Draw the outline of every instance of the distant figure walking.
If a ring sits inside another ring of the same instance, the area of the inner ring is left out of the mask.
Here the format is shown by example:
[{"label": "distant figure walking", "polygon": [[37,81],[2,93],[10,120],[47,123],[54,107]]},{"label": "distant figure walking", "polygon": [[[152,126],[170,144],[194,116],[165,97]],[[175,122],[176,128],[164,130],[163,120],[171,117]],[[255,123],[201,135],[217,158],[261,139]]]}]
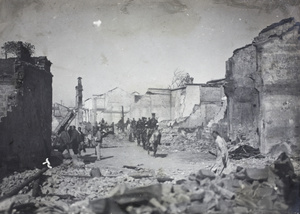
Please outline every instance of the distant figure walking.
[{"label": "distant figure walking", "polygon": [[100,129],[99,128],[96,134],[96,137],[95,142],[96,140],[96,145],[95,149],[97,157],[97,160],[100,160],[101,158],[101,154],[100,149],[102,145],[101,144],[102,138],[102,134]]},{"label": "distant figure walking", "polygon": [[71,136],[70,134],[72,149],[75,155],[78,155],[79,150],[77,149],[79,149],[80,139],[80,135],[78,131],[77,131],[75,126],[72,126],[71,131]]},{"label": "distant figure walking", "polygon": [[149,140],[148,149],[148,154],[150,154],[151,149],[153,152],[153,156],[156,157],[156,154],[158,146],[159,145],[161,144],[161,133],[158,129],[158,125],[157,125]]},{"label": "distant figure walking", "polygon": [[70,147],[70,137],[66,128],[61,132],[61,133],[59,137],[60,139],[59,138],[60,144],[60,146],[58,150],[59,151],[62,153],[65,151],[63,150],[67,150],[68,153],[70,153],[69,149]]},{"label": "distant figure walking", "polygon": [[216,156],[217,156],[215,165],[213,166],[212,171],[213,171],[217,174],[221,174],[226,167],[227,167],[228,161],[228,152],[226,144],[226,141],[221,137],[217,131],[213,131],[212,134],[212,135],[215,140],[215,142],[217,147]]}]

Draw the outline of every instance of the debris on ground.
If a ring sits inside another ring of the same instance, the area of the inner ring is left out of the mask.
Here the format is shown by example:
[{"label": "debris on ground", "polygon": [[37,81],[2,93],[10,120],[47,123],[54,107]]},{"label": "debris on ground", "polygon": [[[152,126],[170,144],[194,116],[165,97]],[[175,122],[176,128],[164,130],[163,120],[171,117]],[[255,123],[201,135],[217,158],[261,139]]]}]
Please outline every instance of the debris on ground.
[{"label": "debris on ground", "polygon": [[[274,163],[263,168],[245,168],[238,166],[235,171],[225,175],[218,176],[207,169],[201,169],[195,173],[190,174],[188,178],[177,182],[165,181],[165,183],[158,183],[155,177],[165,177],[162,171],[151,177],[152,181],[146,182],[147,178],[141,178],[137,179],[125,174],[125,169],[136,173],[136,169],[123,168],[124,171],[113,171],[106,169],[101,169],[101,176],[92,178],[88,173],[95,168],[76,168],[70,167],[66,168],[70,162],[49,170],[44,174],[48,176],[42,184],[42,191],[43,195],[35,198],[28,194],[15,196],[0,203],[0,212],[10,210],[14,213],[56,213],[126,213],[134,214],[141,213],[210,213],[275,213],[299,212],[299,178],[295,175],[293,166],[288,156],[283,153]],[[68,177],[63,175],[80,175],[86,177]],[[141,173],[148,171],[141,169]]]},{"label": "debris on ground", "polygon": [[264,158],[264,156],[260,154],[259,148],[253,148],[252,146],[245,144],[239,144],[235,146],[234,146],[229,149],[229,157],[230,159],[239,160],[245,158],[253,157],[258,158]]},{"label": "debris on ground", "polygon": [[215,149],[215,143],[210,139],[199,139],[199,137],[197,137],[197,129],[192,132],[192,130],[187,131],[186,129],[172,128],[166,128],[162,130],[162,136],[161,141],[162,145],[160,146],[162,151],[175,152],[187,151],[190,152],[205,152],[209,150]]}]

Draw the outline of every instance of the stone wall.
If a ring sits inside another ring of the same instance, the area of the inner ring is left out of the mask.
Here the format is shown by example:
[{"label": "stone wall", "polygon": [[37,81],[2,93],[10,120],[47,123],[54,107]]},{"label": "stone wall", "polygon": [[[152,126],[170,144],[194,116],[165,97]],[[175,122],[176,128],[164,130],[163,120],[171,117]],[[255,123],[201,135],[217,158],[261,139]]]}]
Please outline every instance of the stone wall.
[{"label": "stone wall", "polygon": [[300,74],[299,70],[300,64],[300,32],[299,28],[300,24],[295,22],[293,17],[274,24],[261,31],[251,44],[235,51],[233,56],[227,61],[225,93],[228,98],[227,119],[230,138],[234,140],[241,135],[244,135],[244,139],[257,143],[260,148],[261,152],[266,153],[270,152],[274,146],[284,143],[292,148],[292,152],[300,148],[299,143],[300,141],[299,136],[300,132],[299,125],[300,109],[299,92],[300,84],[299,85]]},{"label": "stone wall", "polygon": [[15,88],[13,79],[14,75],[14,63],[15,59],[9,58],[11,59],[0,59],[0,120],[2,119],[1,118],[6,116],[8,111],[10,110],[10,104],[12,100],[14,93],[13,93]]},{"label": "stone wall", "polygon": [[225,93],[228,98],[228,112],[227,110],[229,128],[228,132],[230,139],[235,140],[246,133],[252,138],[255,134],[258,127],[259,104],[258,99],[258,92],[255,86],[254,80],[256,73],[256,48],[252,45],[248,45],[244,47],[235,51],[233,56],[227,61],[226,72],[226,78]]},{"label": "stone wall", "polygon": [[[300,146],[300,75],[300,23],[295,23],[293,19],[288,22],[269,30],[272,31],[279,31],[278,35],[272,37],[265,41],[265,37],[256,40],[256,46],[258,50],[258,63],[259,61],[258,71],[261,75],[258,83],[264,83],[258,86],[261,93],[260,99],[261,103],[261,121],[260,126],[261,134],[260,139],[261,145],[261,149],[264,153],[270,151],[274,145],[286,142],[291,146],[293,152],[299,152]],[[263,33],[259,36],[262,37]]]},{"label": "stone wall", "polygon": [[[27,168],[40,167],[43,161],[50,155],[51,147],[51,131],[52,109],[52,75],[50,72],[50,67],[51,63],[45,57],[33,58],[31,62],[24,62],[21,57],[13,60],[15,64],[9,69],[0,70],[0,74],[9,73],[15,74],[10,79],[10,84],[6,83],[0,82],[0,87],[6,89],[7,94],[2,94],[1,101],[4,99],[7,110],[4,117],[1,118],[0,127],[0,172],[6,172],[18,169],[23,169]],[[0,63],[1,65],[6,60],[1,60]]]}]

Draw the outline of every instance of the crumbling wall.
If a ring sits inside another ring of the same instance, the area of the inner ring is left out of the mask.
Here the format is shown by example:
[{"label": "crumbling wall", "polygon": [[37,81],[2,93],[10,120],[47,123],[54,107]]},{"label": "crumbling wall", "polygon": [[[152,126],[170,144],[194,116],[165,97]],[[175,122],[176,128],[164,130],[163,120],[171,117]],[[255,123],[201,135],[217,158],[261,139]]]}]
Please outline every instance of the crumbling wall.
[{"label": "crumbling wall", "polygon": [[181,104],[183,108],[182,109],[182,116],[185,117],[189,116],[193,111],[195,105],[199,104],[200,102],[200,86],[198,85],[187,85],[186,88],[186,94],[184,99],[184,103]]},{"label": "crumbling wall", "polygon": [[133,118],[138,119],[136,118],[148,117],[146,118],[151,117],[151,113],[155,113],[159,121],[166,120],[170,120],[171,112],[171,93],[169,89],[160,89],[150,88],[146,94],[147,95],[141,96],[141,97],[137,102],[131,105],[131,109],[130,111],[126,116],[126,117]]},{"label": "crumbling wall", "polygon": [[145,116],[151,115],[151,99],[150,95],[144,95],[138,102],[131,105],[131,109],[129,113],[125,116],[132,119],[133,117],[136,120]]},{"label": "crumbling wall", "polygon": [[[160,120],[158,121],[165,120],[169,120],[171,116],[171,94],[170,90],[164,90],[166,89],[162,90],[158,90],[154,91],[152,89],[152,94],[150,94],[151,100],[150,109],[151,113],[155,113],[157,118]],[[145,116],[150,117],[149,115],[145,115]]]},{"label": "crumbling wall", "polygon": [[[223,87],[221,86],[216,86],[214,87],[203,84],[199,85],[196,85],[199,93],[197,97],[197,99],[189,99],[199,103],[194,103],[194,108],[193,110],[188,117],[186,117],[184,121],[180,122],[179,126],[190,128],[195,128],[201,126],[205,126],[209,123],[208,122],[215,118],[219,111],[221,110],[222,106],[222,97],[225,96],[223,91]],[[194,95],[196,94],[195,92]]]},{"label": "crumbling wall", "polygon": [[183,117],[184,102],[185,100],[186,92],[186,88],[179,88],[171,91],[171,120],[175,120],[175,119]]},{"label": "crumbling wall", "polygon": [[274,24],[261,31],[258,37],[255,38],[252,44],[244,47],[235,51],[233,56],[227,61],[225,93],[228,99],[227,116],[228,128],[231,140],[234,140],[242,135],[244,140],[253,140],[258,142],[261,152],[266,153],[270,152],[275,145],[285,143],[293,148],[292,151],[296,151],[300,148],[299,143],[299,136],[300,132],[299,128],[300,102],[299,104],[300,87],[299,80],[300,54],[299,37],[300,39],[299,23],[295,23],[294,19],[290,18]]},{"label": "crumbling wall", "polygon": [[11,103],[14,96],[14,90],[15,88],[13,79],[14,75],[14,63],[15,59],[9,58],[11,59],[0,59],[0,120],[2,119],[1,118],[6,116],[8,111],[11,109]]},{"label": "crumbling wall", "polygon": [[226,78],[225,93],[228,98],[227,101],[228,108],[227,109],[228,122],[229,126],[228,133],[230,138],[233,140],[239,139],[243,135],[248,135],[247,137],[251,136],[255,136],[258,126],[259,105],[258,98],[259,95],[257,89],[255,88],[256,64],[256,47],[252,45],[248,45],[244,47],[235,51],[233,56],[227,61],[226,65]]},{"label": "crumbling wall", "polygon": [[125,91],[120,88],[117,87],[109,91],[104,94],[99,95],[95,95],[92,100],[92,109],[90,109],[90,114],[89,116],[91,120],[91,123],[99,122],[103,119],[109,123],[113,123],[112,122],[116,123],[121,119],[122,115],[122,105],[123,107],[124,114],[128,113],[130,111],[130,107],[131,105],[134,101],[134,95],[129,93]]},{"label": "crumbling wall", "polygon": [[[22,57],[16,59],[12,69],[6,70],[1,70],[1,74],[6,73],[11,73],[15,74],[10,79],[11,84],[7,85],[0,82],[1,87],[13,89],[13,94],[9,94],[12,98],[10,102],[5,102],[10,111],[7,111],[6,116],[1,118],[0,127],[0,166],[1,172],[5,172],[23,168],[28,168],[39,167],[46,158],[49,157],[51,149],[51,131],[52,109],[52,75],[50,72],[50,62],[44,57],[35,58],[30,62],[22,61]],[[4,62],[1,59],[0,63]],[[7,95],[5,95],[7,100]]]},{"label": "crumbling wall", "polygon": [[224,93],[223,87],[221,86],[216,86],[202,85],[200,88],[200,104],[205,107],[205,111],[204,112],[205,118],[204,125],[206,126],[209,122],[210,121],[215,118],[219,111],[221,110],[222,106],[222,97],[225,96]]},{"label": "crumbling wall", "polygon": [[132,105],[130,112],[126,116],[130,118],[150,117],[151,113],[156,113],[156,117],[161,121],[171,120],[183,127],[194,128],[202,125],[206,125],[212,118],[214,118],[221,108],[221,101],[224,94],[222,86],[211,86],[204,84],[189,84],[184,87],[170,90],[170,89],[149,88],[147,93],[137,102]]},{"label": "crumbling wall", "polygon": [[[258,86],[260,91],[261,111],[261,121],[260,125],[261,135],[260,139],[262,152],[269,152],[273,146],[280,144],[284,142],[291,146],[293,152],[298,153],[300,149],[300,76],[299,70],[300,66],[300,23],[295,23],[293,19],[288,19],[286,22],[271,29],[270,30],[273,35],[266,40],[266,36],[264,34],[270,35],[270,32],[261,33],[255,44],[257,46],[258,54],[258,71],[260,74],[260,80]],[[274,31],[278,33],[274,35]]]}]

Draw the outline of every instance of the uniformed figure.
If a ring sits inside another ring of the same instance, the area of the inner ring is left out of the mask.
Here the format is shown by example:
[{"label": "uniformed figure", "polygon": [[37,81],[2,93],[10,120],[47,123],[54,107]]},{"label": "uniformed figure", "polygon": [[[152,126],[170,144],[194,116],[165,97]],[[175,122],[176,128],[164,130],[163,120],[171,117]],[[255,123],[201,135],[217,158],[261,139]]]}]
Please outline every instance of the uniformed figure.
[{"label": "uniformed figure", "polygon": [[146,117],[142,117],[142,135],[141,133],[142,140],[143,148],[146,149],[147,137],[147,128],[148,126],[147,119]]},{"label": "uniformed figure", "polygon": [[152,118],[148,120],[147,127],[147,146],[149,146],[149,140],[154,132],[158,123],[158,122],[155,117],[155,113],[152,113]]},{"label": "uniformed figure", "polygon": [[134,142],[135,138],[136,123],[135,119],[133,117],[133,119],[130,124],[130,129],[129,140],[130,142]]},{"label": "uniformed figure", "polygon": [[148,154],[150,154],[150,151],[153,151],[153,156],[156,157],[157,147],[161,144],[160,140],[161,142],[161,133],[158,128],[158,122],[155,126],[154,131],[149,140],[148,150]]},{"label": "uniformed figure", "polygon": [[140,145],[142,132],[143,126],[143,124],[141,118],[139,118],[136,125],[136,131],[137,145]]}]

